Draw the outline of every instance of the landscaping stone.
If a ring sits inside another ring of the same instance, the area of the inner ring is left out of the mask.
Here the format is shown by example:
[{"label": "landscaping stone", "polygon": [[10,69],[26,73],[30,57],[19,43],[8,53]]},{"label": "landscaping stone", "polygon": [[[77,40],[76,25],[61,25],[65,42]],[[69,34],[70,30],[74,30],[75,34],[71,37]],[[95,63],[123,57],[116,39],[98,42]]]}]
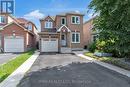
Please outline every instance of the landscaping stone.
[{"label": "landscaping stone", "polygon": [[95,51],[94,56],[103,57],[111,57],[113,55],[110,53],[106,53],[96,52]]}]

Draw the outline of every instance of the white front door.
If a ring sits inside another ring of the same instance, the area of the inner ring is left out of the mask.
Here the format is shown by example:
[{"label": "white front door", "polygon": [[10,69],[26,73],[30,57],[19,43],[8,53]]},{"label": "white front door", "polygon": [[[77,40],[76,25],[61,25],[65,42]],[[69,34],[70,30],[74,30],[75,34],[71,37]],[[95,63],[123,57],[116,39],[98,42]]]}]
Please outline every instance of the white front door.
[{"label": "white front door", "polygon": [[66,34],[62,34],[61,38],[61,42],[62,46],[66,46]]}]

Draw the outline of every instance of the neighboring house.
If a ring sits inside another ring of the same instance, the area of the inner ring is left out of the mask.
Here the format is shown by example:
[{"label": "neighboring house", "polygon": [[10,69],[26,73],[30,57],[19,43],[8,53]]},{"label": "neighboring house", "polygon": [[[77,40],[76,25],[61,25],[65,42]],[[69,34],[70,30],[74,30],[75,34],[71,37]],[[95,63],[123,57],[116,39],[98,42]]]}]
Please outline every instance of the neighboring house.
[{"label": "neighboring house", "polygon": [[8,14],[0,14],[0,49],[4,52],[24,52],[30,49],[35,47],[36,46],[37,36],[37,29],[35,25],[31,22],[23,18],[16,18]]},{"label": "neighboring house", "polygon": [[40,37],[40,51],[43,52],[54,52],[69,53],[73,50],[83,50],[83,17],[84,15],[79,13],[73,12],[68,12],[68,13],[56,15],[57,16],[48,16],[40,20],[41,26],[41,32],[39,33]]},{"label": "neighboring house", "polygon": [[84,23],[83,28],[84,42],[84,47],[87,48],[88,46],[88,45],[97,40],[98,36],[98,31],[94,29],[93,24],[93,22],[96,17],[92,18]]}]

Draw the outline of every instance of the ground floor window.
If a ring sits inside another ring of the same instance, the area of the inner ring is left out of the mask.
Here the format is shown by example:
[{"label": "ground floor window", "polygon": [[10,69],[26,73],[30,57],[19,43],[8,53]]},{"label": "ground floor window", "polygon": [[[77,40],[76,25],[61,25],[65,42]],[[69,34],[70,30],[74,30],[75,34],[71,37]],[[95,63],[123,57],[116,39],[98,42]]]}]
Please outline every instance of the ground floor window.
[{"label": "ground floor window", "polygon": [[74,32],[76,33],[72,33],[72,43],[80,43],[80,33]]}]

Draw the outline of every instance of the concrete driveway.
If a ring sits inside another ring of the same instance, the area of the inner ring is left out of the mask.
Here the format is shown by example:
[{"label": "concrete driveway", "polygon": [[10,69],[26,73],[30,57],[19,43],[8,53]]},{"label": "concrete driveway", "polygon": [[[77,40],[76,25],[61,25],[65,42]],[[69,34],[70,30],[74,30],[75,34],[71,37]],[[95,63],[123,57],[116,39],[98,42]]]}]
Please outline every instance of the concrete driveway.
[{"label": "concrete driveway", "polygon": [[20,54],[7,53],[3,53],[5,54],[0,54],[0,65],[5,63],[14,58],[18,56]]},{"label": "concrete driveway", "polygon": [[41,54],[28,72],[18,85],[17,87],[130,87],[130,78],[129,78],[118,73],[105,68],[90,61],[88,61],[85,59],[83,59],[71,54]]}]

